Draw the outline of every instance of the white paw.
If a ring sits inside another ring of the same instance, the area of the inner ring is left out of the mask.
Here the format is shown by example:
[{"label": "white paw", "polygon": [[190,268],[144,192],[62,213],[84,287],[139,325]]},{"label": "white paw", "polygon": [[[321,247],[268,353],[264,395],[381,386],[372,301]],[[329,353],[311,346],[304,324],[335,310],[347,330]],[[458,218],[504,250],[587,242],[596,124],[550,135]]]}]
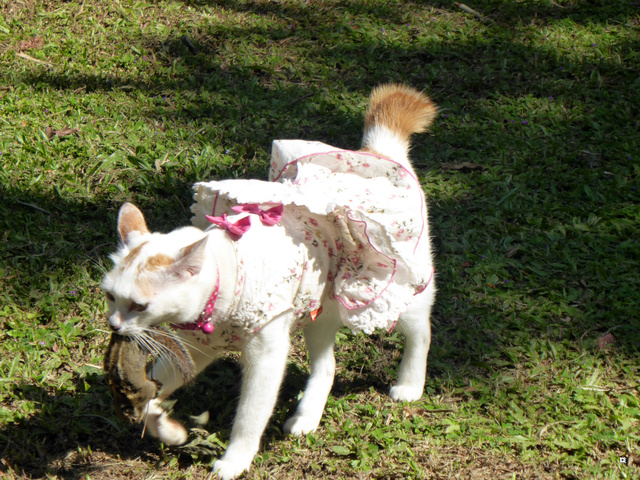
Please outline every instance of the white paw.
[{"label": "white paw", "polygon": [[396,385],[390,389],[390,396],[393,400],[398,402],[402,401],[411,402],[418,400],[422,397],[423,392],[423,388],[417,388],[413,387]]},{"label": "white paw", "polygon": [[220,459],[214,462],[213,467],[213,472],[219,479],[224,480],[231,480],[236,478],[240,476],[243,472],[249,468],[250,460],[248,463],[242,462],[237,462]]},{"label": "white paw", "polygon": [[314,418],[304,417],[295,415],[285,422],[284,429],[285,434],[290,435],[299,436],[303,436],[316,430],[319,424],[319,420]]}]

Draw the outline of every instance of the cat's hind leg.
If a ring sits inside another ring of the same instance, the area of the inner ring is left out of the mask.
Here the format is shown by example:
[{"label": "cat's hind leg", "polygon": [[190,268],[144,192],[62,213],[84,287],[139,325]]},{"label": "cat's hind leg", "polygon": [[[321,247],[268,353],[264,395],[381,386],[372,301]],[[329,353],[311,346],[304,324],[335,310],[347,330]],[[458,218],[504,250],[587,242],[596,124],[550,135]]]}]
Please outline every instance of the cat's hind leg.
[{"label": "cat's hind leg", "polygon": [[311,374],[301,400],[294,415],[284,424],[284,433],[296,435],[305,435],[315,430],[318,426],[322,416],[327,399],[333,384],[335,372],[334,346],[336,333],[342,325],[334,302],[330,302],[323,306],[323,313],[312,323],[304,329],[304,336],[308,351]]},{"label": "cat's hind leg", "polygon": [[426,289],[415,297],[405,313],[400,316],[397,326],[398,331],[405,335],[405,351],[398,372],[397,384],[390,389],[390,397],[396,401],[414,401],[420,399],[423,393],[426,376],[427,360],[431,339],[430,316],[431,309],[435,296],[435,286],[433,280]]}]

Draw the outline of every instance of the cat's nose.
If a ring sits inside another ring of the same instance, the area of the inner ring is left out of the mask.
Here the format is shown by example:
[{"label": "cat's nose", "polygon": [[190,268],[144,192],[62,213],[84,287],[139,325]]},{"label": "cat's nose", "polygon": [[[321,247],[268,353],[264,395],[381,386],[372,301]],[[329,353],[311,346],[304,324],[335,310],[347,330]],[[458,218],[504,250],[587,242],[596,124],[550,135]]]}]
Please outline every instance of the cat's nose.
[{"label": "cat's nose", "polygon": [[112,330],[117,332],[122,326],[122,319],[119,313],[117,312],[115,313],[109,317],[108,321],[110,326]]}]

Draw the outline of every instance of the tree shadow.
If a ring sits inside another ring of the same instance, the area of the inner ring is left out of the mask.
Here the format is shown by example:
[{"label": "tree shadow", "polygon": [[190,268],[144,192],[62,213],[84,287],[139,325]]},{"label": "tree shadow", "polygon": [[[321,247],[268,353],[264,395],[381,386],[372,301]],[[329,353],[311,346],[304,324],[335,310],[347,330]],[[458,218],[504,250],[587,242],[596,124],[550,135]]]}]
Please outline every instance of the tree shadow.
[{"label": "tree shadow", "polygon": [[[476,12],[498,23],[502,28],[513,29],[532,24],[532,19],[541,22],[550,22],[562,19],[570,19],[577,23],[605,23],[613,21],[620,22],[627,20],[629,13],[637,9],[636,1],[628,0],[612,3],[605,0],[578,0],[547,3],[528,1],[515,3],[508,0],[480,0],[473,3]],[[307,4],[290,3],[286,4],[271,2],[228,0],[184,0],[185,5],[194,7],[215,6],[240,12],[249,12],[261,15],[275,15],[279,17],[294,19],[319,12],[324,12],[335,9],[345,16],[359,16],[383,20],[389,23],[400,24],[406,23],[408,15],[401,4],[372,3],[367,1],[344,0],[332,3],[318,1]],[[464,11],[453,2],[445,0],[428,0],[420,3],[426,9],[436,9],[444,12],[449,11],[460,12]],[[472,13],[470,18],[474,18]]]}]

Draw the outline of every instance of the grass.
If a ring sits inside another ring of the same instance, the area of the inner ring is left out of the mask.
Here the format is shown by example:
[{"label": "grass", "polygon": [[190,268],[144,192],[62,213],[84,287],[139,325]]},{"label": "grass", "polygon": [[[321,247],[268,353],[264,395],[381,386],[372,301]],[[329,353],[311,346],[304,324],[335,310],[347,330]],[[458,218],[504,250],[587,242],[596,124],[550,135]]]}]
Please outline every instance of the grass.
[{"label": "grass", "polygon": [[[232,358],[219,362],[195,385],[177,395],[176,415],[194,427],[190,446],[168,449],[116,418],[100,365],[108,336],[99,284],[116,243],[115,218],[120,203],[132,200],[146,212],[151,228],[164,231],[189,223],[190,187],[195,181],[216,178],[265,178],[273,138],[306,138],[357,149],[369,89],[384,81],[400,81],[428,91],[442,111],[430,135],[417,136],[413,155],[429,200],[437,263],[439,295],[432,322],[434,331],[425,396],[415,404],[395,405],[384,395],[394,376],[402,343],[395,334],[363,339],[343,331],[337,350],[339,373],[319,431],[301,439],[284,438],[280,429],[296,403],[306,378],[305,353],[297,343],[279,404],[248,478],[453,478],[610,479],[638,477],[638,466],[622,464],[618,458],[639,453],[640,253],[637,224],[640,216],[639,52],[640,10],[634,1],[477,0],[469,4],[482,19],[448,1],[362,0],[79,1],[57,2],[23,0],[0,5],[0,471],[7,478],[203,478],[211,459],[220,455],[228,439],[237,390],[238,368]],[[188,418],[208,410],[208,423]]]}]

